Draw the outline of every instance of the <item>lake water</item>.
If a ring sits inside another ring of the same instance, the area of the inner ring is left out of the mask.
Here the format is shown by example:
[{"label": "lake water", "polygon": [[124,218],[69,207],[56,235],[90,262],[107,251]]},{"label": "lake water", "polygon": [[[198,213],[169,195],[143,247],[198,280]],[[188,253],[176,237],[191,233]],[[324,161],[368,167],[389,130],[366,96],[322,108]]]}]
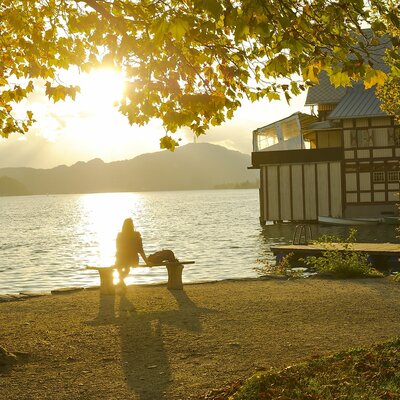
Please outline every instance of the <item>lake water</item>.
[{"label": "lake water", "polygon": [[[115,238],[125,218],[132,217],[137,228],[141,233],[147,255],[163,248],[172,249],[179,259],[195,260],[197,264],[184,267],[183,282],[208,281],[232,278],[255,277],[254,267],[260,266],[260,260],[274,260],[269,246],[280,243],[290,243],[296,225],[290,224],[267,225],[264,229],[258,224],[259,209],[258,190],[212,190],[208,191],[187,191],[161,192],[5,197],[0,198],[0,293],[18,293],[22,291],[47,291],[59,287],[99,285],[98,272],[85,270],[86,265],[108,266],[114,264]],[[360,226],[358,241],[381,242],[396,242],[394,226]],[[136,269],[127,279],[127,283],[154,283],[165,282],[167,276],[165,268]],[[312,225],[314,239],[322,234],[333,234],[346,237],[347,228]]]}]

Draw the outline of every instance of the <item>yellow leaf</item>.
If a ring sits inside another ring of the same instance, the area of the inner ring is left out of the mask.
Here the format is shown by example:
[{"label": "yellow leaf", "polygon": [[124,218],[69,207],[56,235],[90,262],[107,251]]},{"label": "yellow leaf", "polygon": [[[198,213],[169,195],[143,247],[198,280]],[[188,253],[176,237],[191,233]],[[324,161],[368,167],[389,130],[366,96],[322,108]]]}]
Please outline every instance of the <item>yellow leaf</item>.
[{"label": "yellow leaf", "polygon": [[317,65],[311,64],[302,70],[303,79],[306,81],[310,81],[310,82],[318,84],[319,82],[318,73],[319,75],[320,69]]},{"label": "yellow leaf", "polygon": [[179,147],[179,143],[168,135],[163,136],[165,137],[160,138],[160,148],[165,149],[167,149],[173,152],[178,145]]},{"label": "yellow leaf", "polygon": [[275,92],[268,92],[267,95],[267,97],[269,101],[276,100],[280,100],[280,96],[279,93]]},{"label": "yellow leaf", "polygon": [[330,76],[330,80],[332,84],[336,87],[343,86],[350,86],[351,84],[351,80],[349,76],[346,72],[338,71],[333,73]]},{"label": "yellow leaf", "polygon": [[382,85],[386,82],[387,76],[384,72],[380,70],[376,70],[370,67],[367,70],[364,81],[364,85],[367,90],[377,84],[378,85]]}]

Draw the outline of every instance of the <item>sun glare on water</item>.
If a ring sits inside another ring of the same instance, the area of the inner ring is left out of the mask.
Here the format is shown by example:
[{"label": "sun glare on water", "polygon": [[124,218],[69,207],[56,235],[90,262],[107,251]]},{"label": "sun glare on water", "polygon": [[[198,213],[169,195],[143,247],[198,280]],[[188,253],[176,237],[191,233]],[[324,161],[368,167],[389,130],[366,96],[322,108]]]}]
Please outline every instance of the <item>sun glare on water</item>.
[{"label": "sun glare on water", "polygon": [[[88,244],[88,246],[94,246],[97,250],[96,254],[92,254],[88,259],[88,264],[99,266],[107,266],[114,265],[115,261],[116,243],[116,236],[121,229],[124,219],[131,216],[135,221],[140,219],[138,215],[139,210],[143,208],[143,195],[136,193],[100,193],[80,196],[79,200],[82,218],[81,222],[77,229],[81,234],[83,242]],[[139,267],[136,271],[125,280],[127,284],[137,283],[139,276],[142,283],[151,278],[141,275],[142,271]],[[118,274],[114,273],[114,280],[116,284],[118,280]]]}]

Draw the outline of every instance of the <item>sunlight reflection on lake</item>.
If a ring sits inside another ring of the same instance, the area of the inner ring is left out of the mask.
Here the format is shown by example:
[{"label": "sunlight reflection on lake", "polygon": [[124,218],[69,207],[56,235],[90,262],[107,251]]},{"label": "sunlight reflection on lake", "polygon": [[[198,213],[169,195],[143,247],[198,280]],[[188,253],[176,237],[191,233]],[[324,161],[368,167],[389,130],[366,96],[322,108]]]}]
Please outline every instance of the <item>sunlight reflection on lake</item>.
[{"label": "sunlight reflection on lake", "polygon": [[[257,276],[253,268],[259,265],[257,259],[273,260],[269,246],[279,243],[290,243],[295,225],[268,225],[262,229],[258,223],[258,190],[205,191],[192,191],[125,193],[7,197],[0,198],[1,213],[0,218],[0,293],[15,293],[25,290],[49,290],[57,287],[97,285],[99,281],[97,272],[83,269],[87,265],[105,266],[114,264],[115,248],[115,238],[125,218],[132,217],[136,227],[142,234],[146,254],[165,248],[172,249],[178,258],[195,260],[196,264],[185,268],[183,275],[184,282],[204,281]],[[358,241],[395,242],[394,226],[364,227],[360,229]],[[156,283],[165,282],[167,278],[166,268],[134,269],[126,283]],[[313,237],[324,234],[346,235],[346,228],[313,225]]]}]

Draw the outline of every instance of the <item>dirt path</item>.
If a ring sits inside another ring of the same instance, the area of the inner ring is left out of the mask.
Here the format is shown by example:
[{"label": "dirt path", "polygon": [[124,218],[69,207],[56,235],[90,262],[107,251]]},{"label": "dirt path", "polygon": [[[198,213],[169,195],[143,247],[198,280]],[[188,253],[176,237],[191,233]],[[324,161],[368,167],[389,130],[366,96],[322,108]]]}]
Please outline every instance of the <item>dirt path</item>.
[{"label": "dirt path", "polygon": [[173,399],[187,399],[240,378],[246,378],[257,369],[287,365],[314,355],[326,354],[333,351],[366,345],[400,335],[400,285],[384,279],[336,281],[314,280],[275,281],[255,280],[186,285],[184,291],[169,291],[163,286],[130,286],[125,297],[100,296],[98,291],[85,291],[67,295],[49,296],[23,301],[0,304],[0,344],[12,352],[23,352],[19,356],[20,362],[8,369],[0,369],[0,399],[14,400],[35,399],[138,399],[142,400]]}]

